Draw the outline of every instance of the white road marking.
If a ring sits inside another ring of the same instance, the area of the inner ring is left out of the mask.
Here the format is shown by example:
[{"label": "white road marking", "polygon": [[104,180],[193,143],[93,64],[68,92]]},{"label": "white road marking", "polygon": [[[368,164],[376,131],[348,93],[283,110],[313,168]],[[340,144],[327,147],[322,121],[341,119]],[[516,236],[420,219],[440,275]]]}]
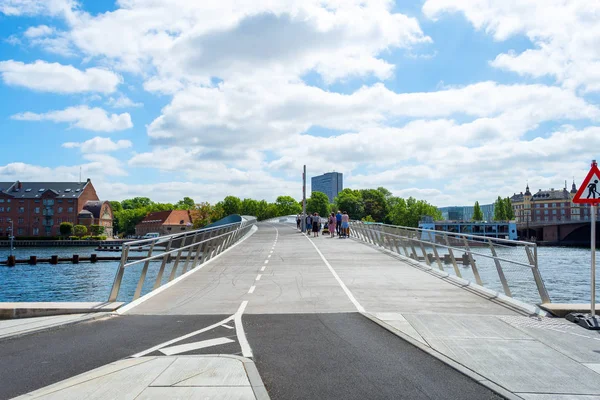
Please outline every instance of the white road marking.
[{"label": "white road marking", "polygon": [[233,329],[235,328],[226,324],[222,324],[224,325],[220,325],[228,329]]},{"label": "white road marking", "polygon": [[146,355],[162,348],[178,342],[194,336],[210,330],[222,325],[234,319],[235,315],[233,315],[221,321],[207,327],[190,333],[163,343],[153,347],[149,349],[133,355],[132,354],[131,358],[138,358]]},{"label": "white road marking", "polygon": [[271,254],[269,254],[268,257],[269,259],[271,256]]},{"label": "white road marking", "polygon": [[242,355],[245,357],[251,358],[253,355],[252,351],[246,337],[243,326],[241,317],[249,301],[244,301],[234,316],[234,319],[238,341],[240,344],[242,351]]},{"label": "white road marking", "polygon": [[327,260],[318,248],[310,238],[306,237],[313,246],[324,262],[332,274],[344,291],[350,300],[355,306],[359,312],[365,312],[364,308],[356,299],[347,287],[343,282]]},{"label": "white road marking", "polygon": [[254,291],[256,287],[257,286],[252,285],[254,286],[251,286],[248,292],[250,294],[252,294]]},{"label": "white road marking", "polygon": [[224,337],[218,338],[212,339],[191,343],[175,346],[164,348],[158,351],[168,356],[174,355],[204,348],[209,347],[230,343],[235,342],[231,339]]},{"label": "white road marking", "polygon": [[261,279],[262,275],[260,274],[256,277],[256,281],[259,281]]},{"label": "white road marking", "polygon": [[264,264],[268,264],[269,260],[265,260]]},{"label": "white road marking", "polygon": [[263,267],[262,266],[260,270],[261,272],[265,270],[265,266],[264,266]]},{"label": "white road marking", "polygon": [[273,252],[273,250],[271,250],[270,253],[271,255]]}]

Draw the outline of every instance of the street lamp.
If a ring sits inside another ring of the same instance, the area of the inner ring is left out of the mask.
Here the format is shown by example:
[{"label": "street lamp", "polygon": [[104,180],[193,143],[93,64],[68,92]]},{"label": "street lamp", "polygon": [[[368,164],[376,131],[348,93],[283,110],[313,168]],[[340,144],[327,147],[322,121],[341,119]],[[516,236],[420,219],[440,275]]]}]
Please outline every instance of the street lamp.
[{"label": "street lamp", "polygon": [[10,256],[14,255],[13,254],[14,246],[14,226],[13,221],[12,219],[8,219],[7,222],[10,222],[11,226],[10,231],[10,237],[9,235],[10,243]]}]

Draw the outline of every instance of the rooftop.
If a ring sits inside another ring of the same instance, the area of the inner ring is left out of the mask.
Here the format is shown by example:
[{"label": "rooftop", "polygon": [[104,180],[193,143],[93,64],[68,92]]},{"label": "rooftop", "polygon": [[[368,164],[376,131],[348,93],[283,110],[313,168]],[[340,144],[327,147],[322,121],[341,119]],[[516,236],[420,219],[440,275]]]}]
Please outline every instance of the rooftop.
[{"label": "rooftop", "polygon": [[16,198],[31,199],[40,198],[45,192],[49,191],[53,192],[56,197],[61,198],[79,198],[87,184],[91,181],[89,180],[80,183],[78,182],[22,182],[18,181],[14,182],[0,182],[0,193]]}]

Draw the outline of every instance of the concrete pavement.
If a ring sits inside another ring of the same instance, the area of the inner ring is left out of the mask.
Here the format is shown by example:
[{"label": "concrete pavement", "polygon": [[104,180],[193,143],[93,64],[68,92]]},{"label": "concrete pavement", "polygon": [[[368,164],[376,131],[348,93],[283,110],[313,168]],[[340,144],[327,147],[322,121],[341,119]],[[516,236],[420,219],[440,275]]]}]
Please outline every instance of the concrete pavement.
[{"label": "concrete pavement", "polygon": [[[598,339],[577,326],[555,326],[556,320],[530,316],[526,310],[508,306],[496,298],[444,280],[423,266],[418,268],[381,249],[352,240],[323,237],[310,240],[287,224],[260,224],[259,230],[243,243],[199,268],[165,291],[145,296],[139,304],[117,317],[69,327],[63,330],[43,332],[0,343],[0,357],[11,356],[16,370],[2,371],[1,382],[11,382],[12,394],[21,394],[124,358],[187,356],[205,354],[231,354],[253,359],[273,399],[305,398],[303,390],[313,398],[496,398],[488,387],[506,395],[529,399],[566,398],[586,399],[596,394],[599,383]],[[38,376],[43,378],[34,386],[18,376]],[[41,358],[27,351],[42,348]],[[36,367],[47,356],[45,369]],[[67,360],[62,359],[58,351],[66,352]]]}]

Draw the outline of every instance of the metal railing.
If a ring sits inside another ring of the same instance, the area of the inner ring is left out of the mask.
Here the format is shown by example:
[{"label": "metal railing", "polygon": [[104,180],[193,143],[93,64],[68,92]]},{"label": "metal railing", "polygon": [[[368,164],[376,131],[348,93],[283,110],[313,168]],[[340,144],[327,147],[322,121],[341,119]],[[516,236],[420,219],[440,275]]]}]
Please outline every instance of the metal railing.
[{"label": "metal railing", "polygon": [[350,226],[351,237],[390,250],[402,256],[424,263],[428,266],[476,283],[522,301],[537,303],[549,303],[550,299],[538,267],[537,247],[535,243],[448,232],[357,221],[351,221]]},{"label": "metal railing", "polygon": [[[234,244],[248,232],[256,223],[256,217],[244,217],[245,219],[240,222],[170,235],[124,243],[120,262],[109,297],[108,301],[116,301],[119,295],[126,270],[134,270],[130,267],[137,266],[140,274],[132,300],[138,299],[142,294],[150,266],[154,267],[156,273],[152,287],[148,292],[154,290],[180,276],[213,258]],[[142,252],[142,256],[135,256],[136,252]],[[165,274],[169,266],[170,272]]]}]

